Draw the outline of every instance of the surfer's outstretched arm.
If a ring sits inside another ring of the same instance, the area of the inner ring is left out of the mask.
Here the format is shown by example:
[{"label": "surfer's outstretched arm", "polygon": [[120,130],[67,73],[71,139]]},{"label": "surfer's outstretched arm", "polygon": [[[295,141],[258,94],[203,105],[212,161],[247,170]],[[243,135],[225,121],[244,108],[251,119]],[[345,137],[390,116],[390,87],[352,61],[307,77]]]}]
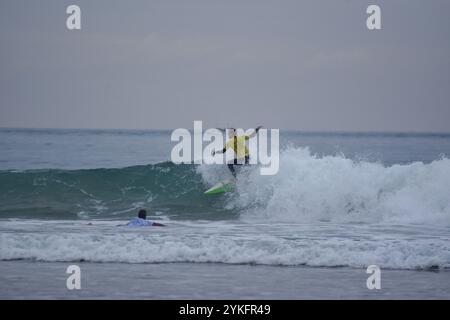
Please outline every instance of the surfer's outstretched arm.
[{"label": "surfer's outstretched arm", "polygon": [[165,225],[160,223],[154,222],[153,221],[152,226],[158,226],[163,227],[167,225]]},{"label": "surfer's outstretched arm", "polygon": [[211,154],[212,154],[213,157],[215,154],[221,154],[226,152],[227,148],[225,146],[223,149],[215,151],[214,149]]},{"label": "surfer's outstretched arm", "polygon": [[255,136],[262,127],[263,126],[260,126],[256,127],[254,132],[247,136],[245,137],[250,138],[251,138]]}]

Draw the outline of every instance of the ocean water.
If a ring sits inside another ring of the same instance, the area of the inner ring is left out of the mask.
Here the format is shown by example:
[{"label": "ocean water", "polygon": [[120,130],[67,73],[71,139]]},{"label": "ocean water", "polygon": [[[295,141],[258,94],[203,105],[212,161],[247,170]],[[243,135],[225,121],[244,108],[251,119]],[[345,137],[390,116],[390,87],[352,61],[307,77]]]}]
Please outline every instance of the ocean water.
[{"label": "ocean water", "polygon": [[[176,279],[180,270],[199,269],[217,277],[217,268],[198,267],[202,265],[220,265],[221,273],[233,278],[250,267],[259,272],[269,267],[279,271],[266,275],[276,281],[279,274],[293,276],[304,273],[317,277],[311,297],[330,297],[326,284],[320,284],[323,269],[358,274],[362,284],[349,298],[371,298],[365,287],[365,268],[374,264],[394,275],[412,272],[418,280],[409,284],[408,298],[436,296],[450,299],[450,134],[307,133],[299,132],[281,132],[280,170],[276,176],[261,176],[257,166],[246,167],[238,177],[236,192],[218,196],[205,196],[202,192],[215,183],[230,176],[227,167],[218,165],[175,165],[170,162],[170,131],[0,129],[0,264],[4,278],[0,290],[1,297],[33,297],[30,287],[6,276],[10,272],[27,272],[30,264],[41,270],[59,263],[101,264],[111,272],[119,269],[126,273],[133,268],[173,270],[172,278]],[[299,298],[285,280],[286,288],[254,284],[254,293],[248,290],[238,291],[235,283],[229,285],[235,297]],[[167,228],[132,229],[120,226],[135,215],[139,208],[147,208],[149,218],[167,223]],[[221,281],[195,297],[229,297],[225,281]],[[175,291],[150,297],[180,297]],[[432,283],[448,283],[435,292]],[[127,297],[126,285],[121,283],[122,297]],[[431,280],[430,272],[438,272],[438,280]],[[60,293],[47,293],[45,297],[60,297]],[[343,287],[334,297],[345,296]],[[42,276],[38,285],[48,287]],[[329,279],[336,278],[336,271],[330,271]]]}]

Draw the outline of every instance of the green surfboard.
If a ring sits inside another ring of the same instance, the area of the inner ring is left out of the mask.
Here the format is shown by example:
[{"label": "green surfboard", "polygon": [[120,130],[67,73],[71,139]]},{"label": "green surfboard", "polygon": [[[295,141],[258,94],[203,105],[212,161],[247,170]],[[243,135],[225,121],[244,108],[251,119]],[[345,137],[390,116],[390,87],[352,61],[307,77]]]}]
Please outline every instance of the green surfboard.
[{"label": "green surfboard", "polygon": [[228,180],[226,181],[220,182],[215,185],[209,189],[204,192],[204,194],[209,195],[221,194],[224,193],[233,191],[235,188],[235,182],[232,180]]}]

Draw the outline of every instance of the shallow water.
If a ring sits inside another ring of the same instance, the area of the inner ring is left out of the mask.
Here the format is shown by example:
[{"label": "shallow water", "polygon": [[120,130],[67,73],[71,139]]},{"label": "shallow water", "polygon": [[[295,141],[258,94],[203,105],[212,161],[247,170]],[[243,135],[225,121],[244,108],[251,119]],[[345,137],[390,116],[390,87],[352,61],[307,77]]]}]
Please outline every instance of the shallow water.
[{"label": "shallow water", "polygon": [[0,266],[1,281],[0,286],[0,298],[5,299],[197,299],[450,299],[450,271],[433,272],[427,271],[381,270],[381,289],[367,289],[366,282],[368,275],[364,269],[335,268],[285,267],[266,266],[180,263],[158,264],[85,263],[77,263],[81,270],[81,290],[68,290],[66,284],[68,263],[60,263],[16,261],[9,262],[1,261]]}]

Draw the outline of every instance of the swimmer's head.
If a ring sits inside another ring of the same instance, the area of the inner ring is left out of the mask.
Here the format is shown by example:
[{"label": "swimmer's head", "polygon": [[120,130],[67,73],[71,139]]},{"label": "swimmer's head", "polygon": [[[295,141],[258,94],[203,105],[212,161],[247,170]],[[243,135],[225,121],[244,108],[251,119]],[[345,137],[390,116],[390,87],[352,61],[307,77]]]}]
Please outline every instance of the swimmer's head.
[{"label": "swimmer's head", "polygon": [[142,209],[140,211],[139,209],[138,216],[138,217],[142,219],[146,219],[147,215],[147,214],[146,210]]}]

